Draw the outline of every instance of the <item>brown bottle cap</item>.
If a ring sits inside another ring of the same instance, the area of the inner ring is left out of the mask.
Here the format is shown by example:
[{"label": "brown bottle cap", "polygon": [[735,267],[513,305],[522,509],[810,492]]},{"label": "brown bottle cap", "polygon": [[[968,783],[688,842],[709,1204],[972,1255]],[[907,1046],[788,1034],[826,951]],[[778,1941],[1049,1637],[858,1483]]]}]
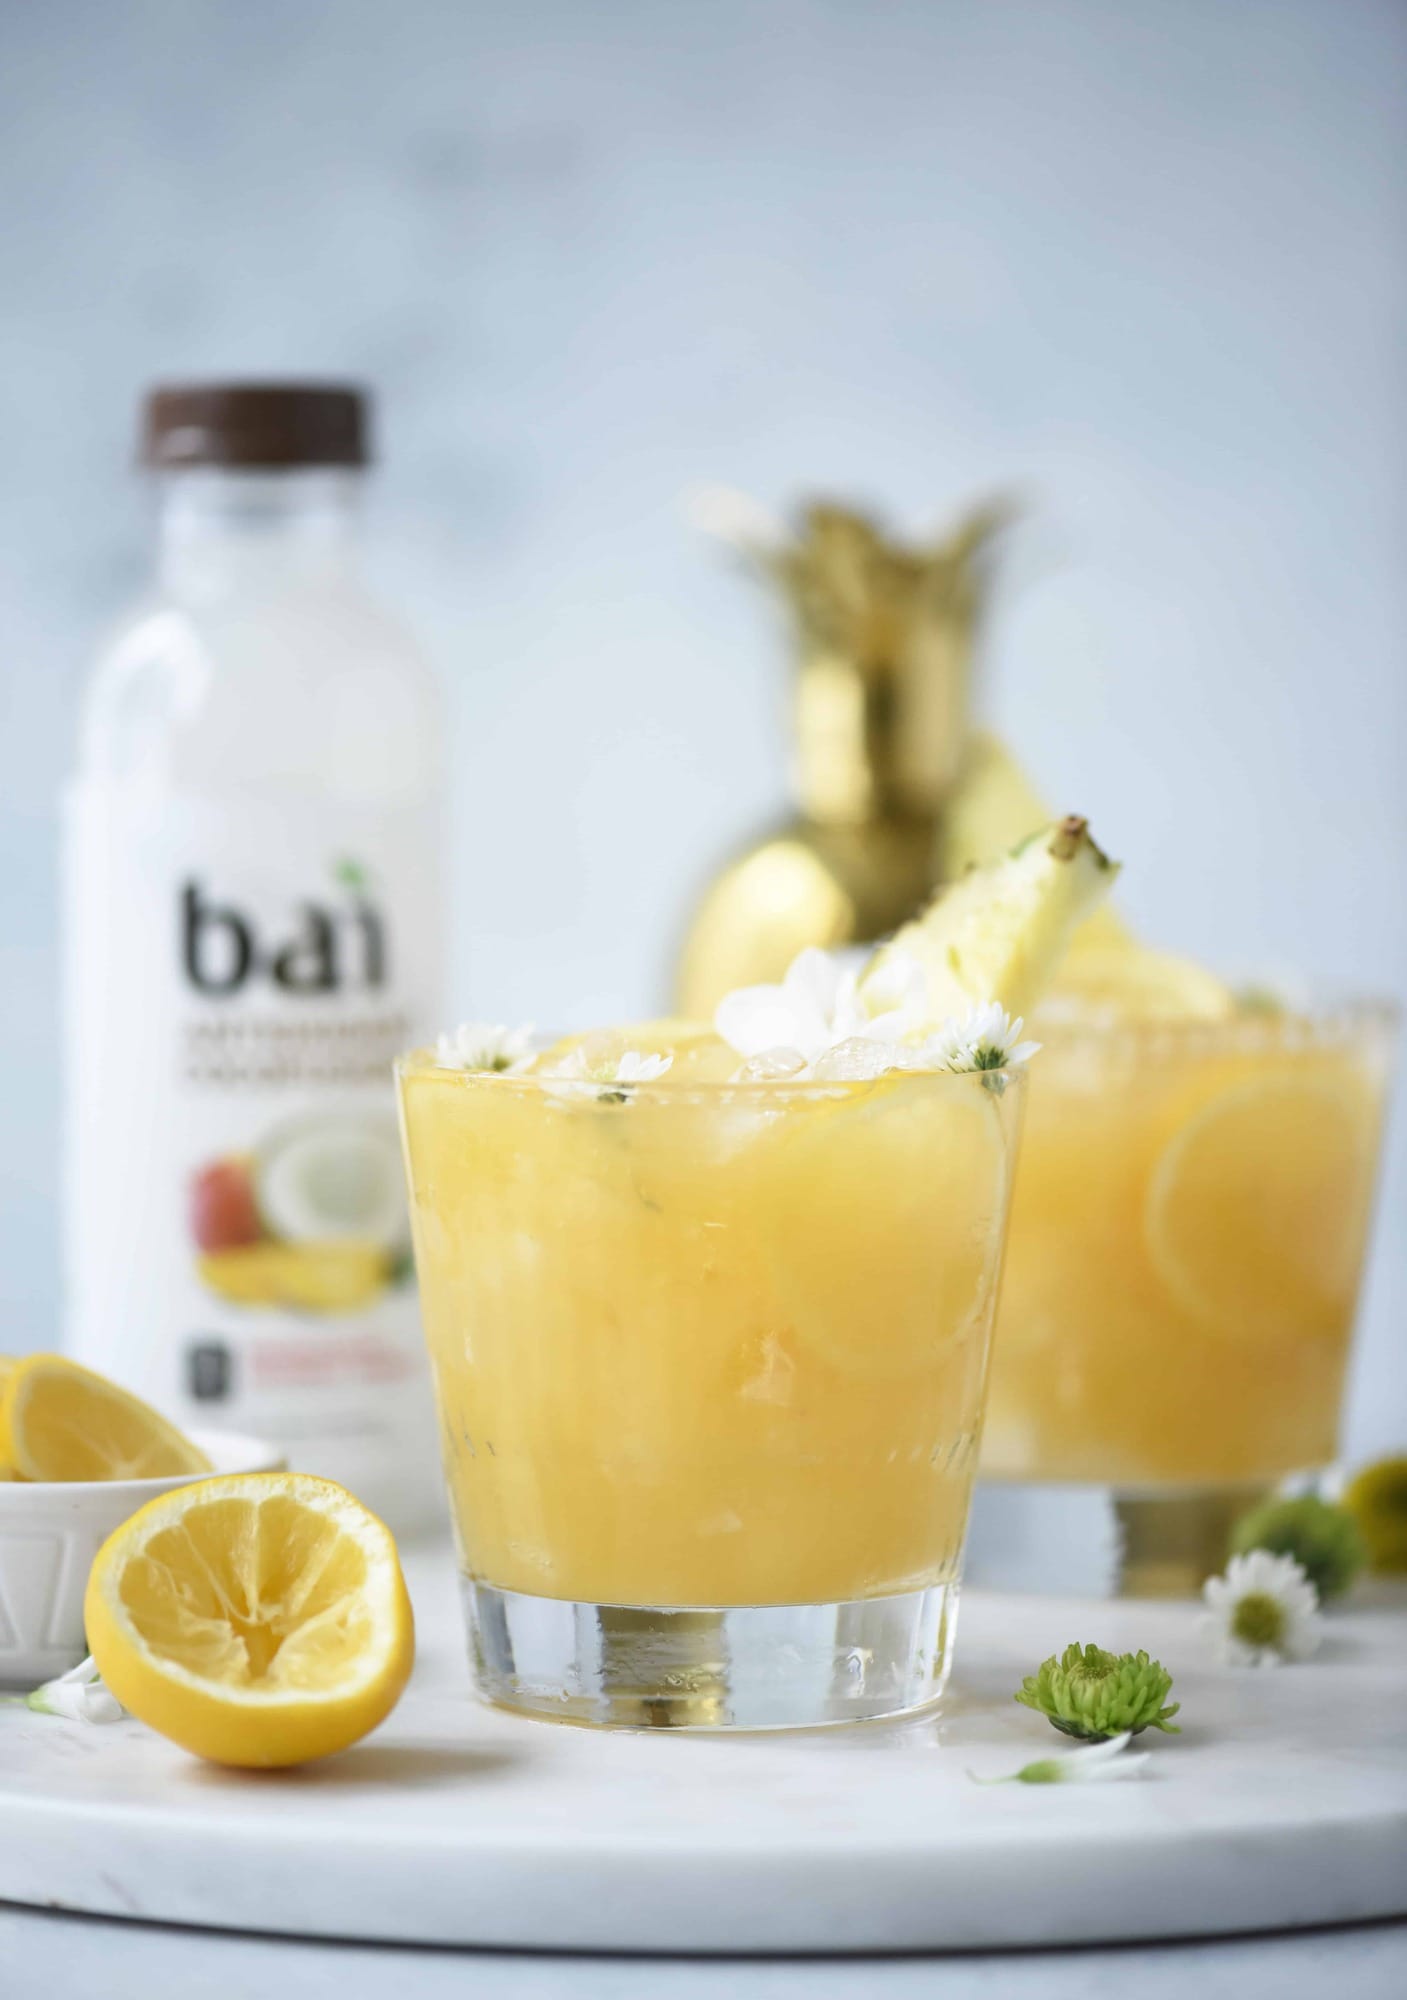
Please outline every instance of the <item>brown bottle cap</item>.
[{"label": "brown bottle cap", "polygon": [[368,463],[367,398],[352,387],[318,383],[217,383],[159,386],[145,400],[141,454],[144,463],[159,468],[209,467],[282,469],[321,466],[359,467]]}]

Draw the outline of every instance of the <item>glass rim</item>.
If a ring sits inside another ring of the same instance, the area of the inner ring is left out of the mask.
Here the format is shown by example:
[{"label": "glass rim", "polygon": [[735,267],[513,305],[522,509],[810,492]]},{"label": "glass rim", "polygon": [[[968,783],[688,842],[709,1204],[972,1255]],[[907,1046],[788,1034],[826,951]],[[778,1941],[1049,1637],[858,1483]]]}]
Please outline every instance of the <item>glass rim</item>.
[{"label": "glass rim", "polygon": [[1395,998],[1381,994],[1353,994],[1299,1008],[1239,1008],[1229,1016],[1214,1018],[1120,1020],[1033,1018],[1028,1025],[1044,1051],[1059,1056],[1072,1052],[1113,1051],[1156,1061],[1170,1054],[1285,1052],[1337,1046],[1366,1037],[1388,1045],[1400,1031],[1403,1007]]},{"label": "glass rim", "polygon": [[1025,1086],[1026,1064],[988,1070],[892,1069],[874,1077],[842,1079],[808,1077],[744,1080],[702,1080],[668,1074],[642,1082],[615,1082],[520,1071],[468,1070],[441,1064],[429,1046],[403,1052],[393,1063],[398,1083],[411,1076],[434,1076],[458,1087],[491,1090],[573,1104],[670,1101],[676,1104],[688,1100],[713,1104],[741,1099],[754,1104],[826,1100],[850,1101],[880,1086],[896,1083],[988,1088],[986,1078],[1001,1077],[1002,1091]]}]

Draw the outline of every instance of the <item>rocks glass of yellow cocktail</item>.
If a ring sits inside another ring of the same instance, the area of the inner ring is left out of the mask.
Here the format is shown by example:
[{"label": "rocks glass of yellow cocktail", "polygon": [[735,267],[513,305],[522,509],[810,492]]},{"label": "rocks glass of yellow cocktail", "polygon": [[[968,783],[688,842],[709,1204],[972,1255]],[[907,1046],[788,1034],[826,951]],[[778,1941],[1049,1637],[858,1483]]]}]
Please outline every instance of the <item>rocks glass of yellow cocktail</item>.
[{"label": "rocks glass of yellow cocktail", "polygon": [[635,1084],[449,1069],[422,1055],[401,1064],[400,1085],[420,1283],[476,1678],[490,1698],[540,1715],[589,1722],[734,1727],[818,1724],[901,1712],[935,1700],[946,1678],[1024,1086],[1021,1074],[910,1072],[831,1082],[703,1080],[721,1045],[701,1036],[665,1076]]},{"label": "rocks glass of yellow cocktail", "polygon": [[[1098,953],[1099,994],[1080,993],[1081,952],[1071,955],[1068,1004],[1047,1009],[1018,1178],[982,1461],[983,1478],[1045,1487],[1026,1520],[1069,1523],[1061,1508],[1079,1487],[1101,1489],[1114,1500],[1112,1580],[1135,1592],[1187,1591],[1223,1562],[1229,1525],[1272,1485],[1333,1461],[1396,1035],[1393,1009],[1369,1003],[1313,1013],[1237,1001],[1198,969],[1128,944]],[[996,1492],[982,1504],[982,1551],[990,1522],[1016,1518]],[[1037,1545],[1028,1581],[1048,1589],[1053,1575]],[[992,1581],[1017,1581],[1017,1569],[994,1563]]]}]

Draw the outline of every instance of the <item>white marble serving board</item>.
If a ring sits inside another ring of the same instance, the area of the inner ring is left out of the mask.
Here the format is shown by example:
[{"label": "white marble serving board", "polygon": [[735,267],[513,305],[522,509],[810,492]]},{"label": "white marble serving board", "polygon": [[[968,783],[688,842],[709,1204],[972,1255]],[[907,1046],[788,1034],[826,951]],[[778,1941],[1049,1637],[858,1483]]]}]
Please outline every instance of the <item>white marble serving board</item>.
[{"label": "white marble serving board", "polygon": [[[397,1712],[376,1736],[337,1759],[293,1773],[239,1775],[199,1764],[132,1721],[97,1728],[0,1708],[0,1899],[169,1922],[332,1937],[567,1949],[790,1952],[1012,1946],[1217,1933],[1374,1918],[1407,1911],[1407,1614],[1401,1600],[1335,1614],[1322,1655],[1301,1667],[1236,1675],[1209,1663],[1192,1604],[1104,1603],[973,1594],[964,1605],[954,1686],[941,1719],[785,1736],[714,1737],[598,1732],[521,1720],[478,1704],[469,1693],[447,1553],[410,1564],[421,1638],[416,1676]],[[1148,1778],[1109,1786],[980,1788],[966,1774],[997,1775],[1064,1743],[1010,1697],[1024,1672],[1074,1638],[1154,1651],[1175,1674],[1185,1733],[1142,1738],[1155,1752]]]}]

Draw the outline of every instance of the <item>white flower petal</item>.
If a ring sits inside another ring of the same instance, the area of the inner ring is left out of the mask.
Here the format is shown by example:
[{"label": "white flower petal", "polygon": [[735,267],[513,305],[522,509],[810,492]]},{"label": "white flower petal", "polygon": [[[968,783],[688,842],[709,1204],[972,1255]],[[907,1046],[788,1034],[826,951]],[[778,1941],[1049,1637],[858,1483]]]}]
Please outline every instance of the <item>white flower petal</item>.
[{"label": "white flower petal", "polygon": [[668,1072],[673,1062],[673,1053],[649,1054],[636,1051],[625,1051],[614,1066],[614,1075],[607,1080],[622,1084],[644,1083],[656,1080]]},{"label": "white flower petal", "polygon": [[921,1045],[925,1067],[948,1069],[959,1073],[979,1069],[1010,1069],[1027,1061],[1041,1048],[1037,1042],[1020,1040],[1024,1023],[1020,1016],[1010,1020],[997,1002],[974,1007],[963,1020],[951,1019]]},{"label": "white flower petal", "polygon": [[474,1072],[510,1073],[523,1069],[531,1060],[532,1027],[528,1025],[510,1029],[502,1023],[465,1022],[451,1032],[440,1034],[437,1040],[437,1061],[439,1066]]},{"label": "white flower petal", "polygon": [[668,1072],[674,1060],[672,1053],[661,1054],[627,1050],[616,1055],[593,1053],[588,1045],[578,1044],[553,1068],[542,1072],[548,1093],[572,1097],[609,1095],[622,1088],[654,1081]]},{"label": "white flower petal", "polygon": [[716,1009],[714,1023],[717,1034],[744,1058],[761,1055],[773,1048],[786,1046],[797,1047],[798,1010],[781,987],[763,985],[736,989],[725,996]]},{"label": "white flower petal", "polygon": [[124,1713],[120,1704],[102,1682],[95,1663],[90,1656],[63,1675],[40,1686],[24,1697],[25,1704],[33,1711],[91,1724],[103,1724],[121,1719]]},{"label": "white flower petal", "polygon": [[[818,1065],[842,1045],[864,1040],[896,1051],[890,1064],[866,1062],[865,1074],[881,1074],[886,1067],[944,1069],[958,1072],[1019,1066],[1039,1051],[1039,1043],[1021,1040],[1024,1021],[1010,1018],[996,1001],[973,1007],[963,1021],[950,1021],[916,1048],[912,1040],[925,1018],[927,981],[922,963],[910,953],[894,953],[886,961],[862,998],[859,971],[851,954],[828,953],[812,946],[796,956],[780,984],[737,989],[722,999],[714,1017],[719,1036],[747,1060],[780,1048],[797,1051],[808,1065]],[[849,1075],[852,1056],[848,1054],[819,1073]]]},{"label": "white flower petal", "polygon": [[1016,1782],[1032,1784],[1109,1782],[1139,1777],[1150,1762],[1150,1753],[1146,1751],[1122,1755],[1131,1739],[1131,1732],[1123,1732],[1111,1738],[1084,1744],[1075,1749],[1030,1762],[1004,1779],[976,1781],[985,1783]]},{"label": "white flower petal", "polygon": [[1146,1751],[1130,1753],[1115,1763],[1086,1770],[1082,1775],[1074,1772],[1070,1772],[1070,1782],[1120,1781],[1140,1777],[1151,1760],[1151,1753]]},{"label": "white flower petal", "polygon": [[813,947],[797,955],[779,984],[741,988],[725,996],[715,1013],[716,1032],[739,1054],[750,1060],[780,1048],[797,1051],[811,1065],[844,1043],[862,1039],[898,1047],[922,1017],[923,967],[903,953],[886,976],[882,993],[880,1011],[871,1013],[872,996],[860,997],[860,970],[852,954],[829,953]]},{"label": "white flower petal", "polygon": [[1085,1744],[1067,1753],[1069,1759],[1073,1762],[1077,1760],[1084,1765],[1091,1765],[1109,1760],[1119,1755],[1131,1741],[1131,1731],[1124,1731],[1113,1736]]},{"label": "white flower petal", "polygon": [[905,1017],[913,1028],[921,1021],[927,998],[927,976],[922,962],[913,954],[906,951],[890,951],[867,982],[865,1000],[867,1011],[877,1020],[894,1016]]},{"label": "white flower petal", "polygon": [[803,950],[792,962],[783,978],[782,989],[797,1008],[811,1010],[824,1019],[828,1019],[834,1014],[839,996],[845,983],[854,984],[854,976],[844,966],[838,956],[815,946]]}]

